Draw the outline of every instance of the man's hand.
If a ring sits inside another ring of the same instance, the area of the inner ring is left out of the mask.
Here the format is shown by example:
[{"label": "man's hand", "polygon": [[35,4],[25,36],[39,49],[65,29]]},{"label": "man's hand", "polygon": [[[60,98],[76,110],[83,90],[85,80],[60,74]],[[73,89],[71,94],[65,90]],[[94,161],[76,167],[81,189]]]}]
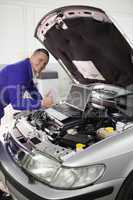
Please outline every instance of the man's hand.
[{"label": "man's hand", "polygon": [[53,104],[53,98],[51,97],[45,97],[42,101],[42,107],[48,108],[53,106],[54,102]]}]

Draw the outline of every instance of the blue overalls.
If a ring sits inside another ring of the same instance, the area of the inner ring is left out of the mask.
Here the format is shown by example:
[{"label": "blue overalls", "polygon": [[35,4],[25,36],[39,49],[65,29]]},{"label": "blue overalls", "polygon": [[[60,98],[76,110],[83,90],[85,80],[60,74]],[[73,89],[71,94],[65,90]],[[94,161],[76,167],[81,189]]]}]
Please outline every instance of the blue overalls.
[{"label": "blue overalls", "polygon": [[[32,110],[37,109],[41,107],[41,103],[42,97],[41,95],[34,84],[33,79],[32,69],[31,64],[29,59],[28,58],[24,60],[16,63],[14,64],[8,65],[1,69],[0,72],[0,120],[4,115],[4,107],[6,107],[10,102],[14,109],[21,110]],[[31,94],[29,95],[33,98],[23,98],[23,95],[25,91],[27,91]]]}]

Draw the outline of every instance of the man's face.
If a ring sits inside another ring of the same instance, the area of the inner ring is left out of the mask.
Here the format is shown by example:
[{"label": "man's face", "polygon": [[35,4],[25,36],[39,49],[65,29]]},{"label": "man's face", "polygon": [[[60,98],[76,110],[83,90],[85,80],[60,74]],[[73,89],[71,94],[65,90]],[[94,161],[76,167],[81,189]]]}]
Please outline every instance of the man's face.
[{"label": "man's face", "polygon": [[41,52],[38,52],[32,55],[30,60],[32,65],[33,70],[34,72],[39,74],[43,69],[45,69],[46,66],[48,62],[48,57],[45,53]]}]

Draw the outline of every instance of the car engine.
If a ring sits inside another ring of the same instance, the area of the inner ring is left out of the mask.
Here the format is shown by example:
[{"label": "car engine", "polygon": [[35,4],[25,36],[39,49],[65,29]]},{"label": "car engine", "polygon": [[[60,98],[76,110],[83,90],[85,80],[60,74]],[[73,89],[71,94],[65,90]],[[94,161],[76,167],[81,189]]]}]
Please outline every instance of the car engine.
[{"label": "car engine", "polygon": [[[94,87],[89,88],[89,98],[87,98],[87,102],[83,111],[76,108],[73,115],[60,119],[62,118],[56,115],[59,113],[53,114],[54,108],[42,109],[34,111],[27,111],[18,113],[14,115],[15,123],[11,134],[8,135],[9,139],[9,144],[13,152],[17,149],[17,145],[21,146],[27,150],[31,151],[34,149],[48,154],[59,160],[64,160],[75,154],[78,151],[82,151],[89,146],[109,137],[111,137],[119,133],[123,130],[133,125],[132,121],[130,117],[123,113],[117,108],[114,96],[118,96],[118,92],[122,95],[124,90],[114,87],[112,91],[112,86],[102,85],[105,87]],[[62,106],[62,104],[58,104],[58,108]]]}]

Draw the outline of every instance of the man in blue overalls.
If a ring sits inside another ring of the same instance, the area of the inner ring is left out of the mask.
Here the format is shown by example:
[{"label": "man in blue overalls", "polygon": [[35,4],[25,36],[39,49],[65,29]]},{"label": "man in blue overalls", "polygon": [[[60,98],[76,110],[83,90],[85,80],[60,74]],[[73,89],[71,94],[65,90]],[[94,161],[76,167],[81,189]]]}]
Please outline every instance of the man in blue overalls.
[{"label": "man in blue overalls", "polygon": [[[0,120],[4,115],[4,107],[11,103],[11,104],[14,109],[21,110],[34,110],[43,107],[50,107],[52,104],[52,100],[49,96],[44,99],[43,100],[41,95],[37,89],[33,81],[33,77],[40,73],[46,66],[48,62],[49,58],[49,54],[47,50],[43,49],[37,49],[30,58],[20,61],[14,64],[8,65],[1,69],[0,72]],[[31,98],[23,98],[23,93],[24,95],[25,91],[29,91]]]},{"label": "man in blue overalls", "polygon": [[[33,81],[34,76],[35,76],[41,72],[46,66],[49,60],[49,54],[47,50],[43,49],[37,49],[33,54],[31,57],[21,61],[14,64],[8,65],[1,69],[0,72],[0,120],[4,115],[4,108],[9,104],[11,104],[14,109],[21,110],[33,110],[38,109],[42,107],[47,108],[52,106],[53,102],[51,98],[47,96],[43,100],[41,95],[35,85]],[[0,191],[0,199],[4,200],[8,200],[11,199],[10,195],[9,195],[1,190]],[[24,98],[23,96],[26,90],[27,91],[29,92],[31,98]]]}]

